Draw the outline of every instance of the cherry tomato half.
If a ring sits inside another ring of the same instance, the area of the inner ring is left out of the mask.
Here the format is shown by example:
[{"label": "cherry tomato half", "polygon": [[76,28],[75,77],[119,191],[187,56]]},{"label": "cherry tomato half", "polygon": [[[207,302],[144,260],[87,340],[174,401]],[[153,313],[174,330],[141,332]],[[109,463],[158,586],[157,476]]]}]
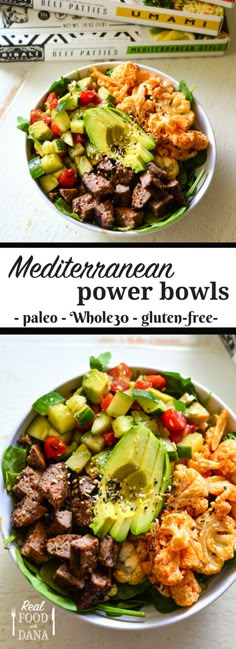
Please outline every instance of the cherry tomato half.
[{"label": "cherry tomato half", "polygon": [[51,119],[50,116],[43,112],[42,110],[38,109],[32,109],[30,112],[30,123],[32,124],[40,120],[42,120],[47,124],[49,125],[51,123]]},{"label": "cherry tomato half", "polygon": [[103,436],[105,440],[107,446],[113,446],[116,441],[116,439],[113,430],[112,430],[104,433]]},{"label": "cherry tomato half", "polygon": [[96,105],[100,103],[101,101],[98,95],[95,90],[91,89],[93,90],[82,90],[80,95],[79,102],[80,100],[80,105],[87,105],[91,103],[95,104]]},{"label": "cherry tomato half", "polygon": [[89,424],[82,426],[77,422],[75,422],[74,426],[76,430],[77,430],[82,433],[86,432],[90,430],[94,419],[90,421]]},{"label": "cherry tomato half", "polygon": [[68,188],[73,187],[74,184],[76,179],[76,170],[73,168],[67,168],[69,169],[64,169],[59,176],[58,180],[60,185],[63,187]]},{"label": "cherry tomato half", "polygon": [[102,410],[106,410],[111,402],[113,398],[113,396],[110,391],[102,400],[100,404]]},{"label": "cherry tomato half", "polygon": [[109,375],[114,379],[118,380],[122,378],[122,379],[126,379],[129,381],[131,380],[132,376],[132,370],[124,363],[120,363],[120,364],[116,366],[109,371]]},{"label": "cherry tomato half", "polygon": [[183,414],[181,412],[177,411],[173,408],[168,409],[162,413],[161,418],[162,422],[167,429],[172,432],[173,431],[177,432],[184,431],[187,425],[187,421]]},{"label": "cherry tomato half", "polygon": [[162,390],[166,387],[167,383],[166,379],[163,376],[159,375],[147,375],[143,378],[146,380],[151,383],[151,387],[156,388],[160,390]]},{"label": "cherry tomato half", "polygon": [[75,133],[74,135],[73,133],[73,140],[74,144],[81,143],[79,144],[84,144],[85,142],[85,136],[79,133]]},{"label": "cherry tomato half", "polygon": [[194,424],[187,424],[183,431],[173,431],[169,433],[169,434],[171,441],[177,443],[181,441],[186,435],[191,434],[195,432],[196,428]]},{"label": "cherry tomato half", "polygon": [[49,459],[57,456],[62,454],[66,451],[68,447],[59,438],[53,436],[49,436],[44,442],[44,452],[46,456],[47,459]]},{"label": "cherry tomato half", "polygon": [[61,135],[61,131],[59,127],[56,123],[52,123],[50,129],[51,127],[52,133],[53,131],[54,136],[59,136]]},{"label": "cherry tomato half", "polygon": [[129,386],[128,382],[122,379],[118,379],[117,381],[113,381],[110,388],[111,392],[113,392],[113,393],[118,391],[123,392],[127,390],[128,390]]},{"label": "cherry tomato half", "polygon": [[56,94],[55,92],[51,92],[47,97],[45,103],[51,110],[56,108],[58,103],[58,99]]},{"label": "cherry tomato half", "polygon": [[143,390],[145,390],[152,387],[152,383],[147,380],[137,380],[135,384],[135,388]]}]

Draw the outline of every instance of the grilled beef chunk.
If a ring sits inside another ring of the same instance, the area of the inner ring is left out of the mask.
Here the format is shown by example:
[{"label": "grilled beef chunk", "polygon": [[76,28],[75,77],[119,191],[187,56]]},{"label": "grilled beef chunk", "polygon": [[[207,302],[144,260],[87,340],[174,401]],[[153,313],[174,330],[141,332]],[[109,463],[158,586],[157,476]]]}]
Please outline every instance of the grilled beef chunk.
[{"label": "grilled beef chunk", "polygon": [[129,186],[127,186],[123,184],[117,184],[115,188],[114,195],[114,199],[116,204],[123,206],[129,206],[131,203],[131,194]]},{"label": "grilled beef chunk", "polygon": [[17,527],[27,526],[32,524],[37,521],[41,518],[47,513],[47,509],[37,500],[37,494],[36,492],[34,501],[29,495],[22,499],[12,513],[11,520],[13,526],[19,528]]},{"label": "grilled beef chunk", "polygon": [[155,177],[151,172],[149,169],[148,170],[140,174],[140,175],[139,179],[143,188],[151,188],[149,187],[153,184],[153,180],[155,179]]},{"label": "grilled beef chunk", "polygon": [[166,172],[155,164],[154,162],[150,162],[149,164],[148,162],[147,168],[151,173],[152,174],[164,182],[166,181],[167,183],[168,179],[168,176]]},{"label": "grilled beef chunk", "polygon": [[94,213],[94,200],[91,194],[86,193],[81,196],[72,200],[72,206],[73,212],[80,215],[81,221],[85,221],[93,219]]},{"label": "grilled beef chunk", "polygon": [[42,452],[40,444],[33,444],[31,447],[30,451],[27,458],[27,463],[30,467],[43,471],[45,470],[47,465],[46,464],[45,458],[43,452]]},{"label": "grilled beef chunk", "polygon": [[110,179],[114,187],[119,184],[130,186],[134,180],[135,178],[135,173],[132,169],[128,167],[124,167],[118,163],[116,164],[115,173],[110,175]]},{"label": "grilled beef chunk", "polygon": [[85,584],[84,580],[77,577],[73,574],[71,572],[68,567],[67,563],[62,563],[58,568],[55,573],[53,577],[54,580],[59,586],[68,590],[81,590],[83,589]]},{"label": "grilled beef chunk", "polygon": [[12,489],[13,494],[20,500],[26,496],[36,498],[37,489],[40,477],[41,477],[41,473],[32,469],[32,468],[28,466],[19,474],[18,481]]},{"label": "grilled beef chunk", "polygon": [[48,196],[53,203],[58,197],[58,193],[56,191],[53,191],[49,192]]},{"label": "grilled beef chunk", "polygon": [[95,202],[94,207],[94,213],[95,219],[99,226],[106,229],[111,229],[114,223],[114,210],[112,202],[108,199],[107,201],[100,203]]},{"label": "grilled beef chunk", "polygon": [[65,201],[69,203],[70,205],[72,202],[72,200],[79,196],[79,192],[78,189],[74,188],[67,188],[63,189],[59,189],[59,193]]},{"label": "grilled beef chunk", "polygon": [[109,178],[109,180],[111,176],[116,170],[116,163],[114,160],[104,157],[102,161],[97,165],[97,171],[102,175]]},{"label": "grilled beef chunk", "polygon": [[97,563],[97,557],[99,549],[99,542],[97,538],[89,534],[87,534],[72,542],[70,548],[70,566],[71,570],[76,576],[80,577],[86,577],[86,575],[93,572],[96,567]]},{"label": "grilled beef chunk", "polygon": [[151,200],[149,204],[152,214],[157,218],[159,218],[165,215],[171,208],[173,204],[173,197],[170,195],[165,194],[161,199],[162,200],[154,200],[156,199]]},{"label": "grilled beef chunk", "polygon": [[178,181],[173,179],[167,183],[165,187],[168,192],[168,194],[172,195],[175,201],[175,202],[179,207],[186,206],[186,199],[180,185]]},{"label": "grilled beef chunk", "polygon": [[60,509],[64,505],[65,501],[68,496],[69,490],[67,480],[67,468],[63,462],[54,465],[50,465],[42,475],[39,481],[38,485],[39,491],[48,501],[52,505],[55,510]]},{"label": "grilled beef chunk", "polygon": [[61,511],[56,511],[52,520],[48,527],[48,536],[54,537],[55,536],[64,534],[70,531],[72,526],[72,512],[68,510],[65,510]]},{"label": "grilled beef chunk", "polygon": [[118,544],[108,535],[103,538],[103,539],[100,543],[99,551],[98,556],[98,560],[104,567],[111,568],[115,567],[117,563],[120,548]]},{"label": "grilled beef chunk", "polygon": [[77,607],[80,611],[80,609],[91,608],[95,606],[104,599],[111,587],[111,582],[108,577],[97,572],[93,572],[90,579],[87,583],[80,596],[77,602]]},{"label": "grilled beef chunk", "polygon": [[113,189],[111,183],[105,178],[92,172],[88,173],[84,173],[82,177],[82,181],[87,190],[91,193],[96,200],[100,201],[105,197],[113,193]]},{"label": "grilled beef chunk", "polygon": [[59,535],[55,537],[48,540],[47,545],[47,549],[48,553],[64,560],[70,560],[70,549],[71,543],[75,540],[79,540],[80,536],[73,534],[65,534],[63,535]]},{"label": "grilled beef chunk", "polygon": [[26,444],[30,446],[32,445],[32,439],[26,432],[26,434],[21,436],[17,442],[18,445],[24,445]]},{"label": "grilled beef chunk", "polygon": [[40,520],[29,533],[22,547],[21,552],[22,556],[35,563],[38,565],[45,563],[49,558],[46,547],[47,537],[47,531],[45,523]]},{"label": "grilled beef chunk", "polygon": [[115,208],[115,216],[117,225],[121,227],[126,227],[130,229],[132,229],[138,227],[142,225],[143,219],[143,213],[142,211],[138,211],[131,208],[122,207],[119,207]]},{"label": "grilled beef chunk", "polygon": [[93,519],[93,510],[94,504],[92,498],[81,501],[79,498],[76,497],[72,499],[72,506],[71,504],[73,525],[81,527],[88,527]]},{"label": "grilled beef chunk", "polygon": [[81,497],[82,498],[88,498],[95,492],[97,487],[93,479],[88,476],[84,475],[86,476],[79,476],[77,480],[77,487],[78,493]]},{"label": "grilled beef chunk", "polygon": [[150,191],[144,187],[142,185],[140,181],[136,186],[133,192],[132,197],[132,207],[135,209],[142,209],[147,203],[150,199],[152,195]]}]

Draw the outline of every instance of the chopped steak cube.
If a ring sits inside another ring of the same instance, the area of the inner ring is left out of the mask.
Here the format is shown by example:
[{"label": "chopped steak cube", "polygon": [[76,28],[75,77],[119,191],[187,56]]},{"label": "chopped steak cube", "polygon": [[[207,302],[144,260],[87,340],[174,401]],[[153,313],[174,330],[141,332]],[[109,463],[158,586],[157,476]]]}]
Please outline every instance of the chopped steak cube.
[{"label": "chopped steak cube", "polygon": [[110,579],[106,576],[99,573],[94,572],[91,576],[91,580],[87,582],[87,583],[80,596],[77,602],[77,607],[80,611],[82,609],[95,607],[98,603],[103,601],[111,587],[111,583]]},{"label": "chopped steak cube", "polygon": [[150,191],[144,187],[143,187],[141,183],[139,182],[136,186],[133,192],[132,199],[132,207],[135,209],[140,209],[144,207],[150,199],[152,195]]},{"label": "chopped steak cube", "polygon": [[48,561],[49,557],[46,547],[47,537],[47,532],[45,522],[39,521],[29,533],[22,547],[21,552],[22,556],[32,561],[38,565],[42,564],[47,561]]},{"label": "chopped steak cube", "polygon": [[64,200],[70,204],[72,203],[72,200],[79,196],[79,192],[77,188],[68,188],[66,189],[59,189],[59,193],[63,198]]},{"label": "chopped steak cube", "polygon": [[58,585],[68,590],[81,590],[83,589],[85,584],[84,580],[79,578],[72,574],[68,567],[67,563],[62,563],[58,568],[53,577],[53,578]]},{"label": "chopped steak cube", "polygon": [[46,468],[46,463],[44,455],[42,450],[40,444],[33,444],[31,447],[30,451],[27,458],[27,464],[31,467],[32,467],[41,471],[44,471]]},{"label": "chopped steak cube", "polygon": [[47,513],[47,509],[36,500],[32,500],[32,497],[26,496],[17,506],[12,512],[11,521],[13,526],[19,528],[17,527],[27,526],[37,521],[41,518]]},{"label": "chopped steak cube", "polygon": [[89,192],[93,195],[96,200],[101,201],[105,197],[113,193],[113,189],[111,183],[105,178],[92,172],[88,173],[84,173],[82,177],[83,184]]},{"label": "chopped steak cube", "polygon": [[115,210],[115,218],[116,224],[120,227],[126,227],[129,229],[133,229],[142,225],[143,219],[143,213],[142,211],[138,211],[131,208],[121,207],[116,207]]},{"label": "chopped steak cube", "polygon": [[106,229],[111,229],[113,224],[114,224],[114,208],[112,203],[109,199],[106,202],[100,203],[95,202],[94,207],[94,213],[95,219],[99,226]]},{"label": "chopped steak cube", "polygon": [[19,499],[23,498],[27,496],[35,498],[37,491],[39,480],[42,474],[32,469],[32,468],[28,466],[19,474],[18,481],[14,486],[12,490],[13,494]]},{"label": "chopped steak cube", "polygon": [[121,184],[130,186],[132,183],[135,177],[135,173],[131,168],[127,167],[123,167],[121,164],[117,163],[115,171],[115,173],[111,175],[110,179],[114,186],[118,185],[116,184]]},{"label": "chopped steak cube", "polygon": [[150,162],[147,166],[147,168],[151,173],[164,182],[168,180],[168,176],[166,172],[155,164],[154,162]]},{"label": "chopped steak cube", "polygon": [[65,534],[65,533],[70,531],[72,526],[72,512],[68,510],[65,510],[61,511],[56,511],[54,515],[53,519],[49,525],[48,530],[48,536],[55,537],[53,536],[60,535]]},{"label": "chopped steak cube", "polygon": [[151,188],[149,187],[153,184],[153,180],[155,179],[154,173],[153,175],[150,170],[144,171],[146,172],[141,173],[139,179],[143,188]]},{"label": "chopped steak cube", "polygon": [[112,173],[115,172],[116,168],[116,162],[108,158],[104,158],[97,166],[96,168],[99,173],[106,177],[110,178]]},{"label": "chopped steak cube", "polygon": [[103,538],[103,539],[100,543],[98,558],[98,561],[104,566],[108,568],[112,568],[116,566],[120,549],[118,544],[108,535]]},{"label": "chopped steak cube", "polygon": [[79,540],[80,536],[73,534],[65,534],[63,535],[59,535],[55,537],[48,540],[47,545],[47,549],[48,553],[64,560],[70,560],[70,549],[71,543],[75,540]]},{"label": "chopped steak cube", "polygon": [[65,501],[68,496],[69,490],[67,480],[67,468],[63,462],[54,465],[50,465],[42,475],[39,481],[38,485],[39,491],[48,501],[53,507],[56,510],[61,508],[65,502]]},{"label": "chopped steak cube", "polygon": [[83,194],[83,195],[73,199],[72,202],[72,208],[74,213],[79,214],[79,215],[82,221],[92,220],[94,215],[94,201],[93,197],[88,193]]},{"label": "chopped steak cube", "polygon": [[159,218],[167,214],[173,204],[173,197],[170,195],[163,195],[163,197],[160,201],[154,199],[150,201],[149,205],[153,215],[157,218]]},{"label": "chopped steak cube", "polygon": [[86,577],[87,574],[93,572],[96,566],[97,562],[97,556],[99,549],[99,543],[98,539],[89,534],[87,534],[72,542],[70,548],[70,568],[73,573],[77,576],[82,577]]},{"label": "chopped steak cube", "polygon": [[97,487],[93,479],[88,476],[79,476],[77,480],[77,486],[78,492],[82,499],[83,498],[89,498],[94,491],[96,491]]},{"label": "chopped steak cube", "polygon": [[117,184],[115,188],[114,195],[115,202],[120,205],[125,206],[129,206],[131,203],[131,194],[129,186],[127,186],[123,184]]},{"label": "chopped steak cube", "polygon": [[82,501],[78,498],[73,498],[72,503],[72,513],[73,525],[81,527],[85,527],[89,526],[93,519],[93,513],[94,503],[92,499],[87,499]]}]

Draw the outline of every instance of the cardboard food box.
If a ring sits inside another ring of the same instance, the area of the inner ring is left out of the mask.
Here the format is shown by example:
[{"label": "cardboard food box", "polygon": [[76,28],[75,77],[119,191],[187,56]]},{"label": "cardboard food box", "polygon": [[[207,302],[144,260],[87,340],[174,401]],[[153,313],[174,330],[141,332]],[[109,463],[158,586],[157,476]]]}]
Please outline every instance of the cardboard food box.
[{"label": "cardboard food box", "polygon": [[[223,7],[198,0],[94,0],[94,3],[89,0],[9,0],[5,1],[1,4],[8,5],[9,15],[10,13],[10,8],[13,12],[17,9],[19,15],[21,11],[27,8],[33,8],[38,11],[52,12],[83,16],[93,18],[105,20],[115,20],[119,22],[141,24],[198,33],[202,33],[214,36],[218,35],[222,26],[224,11]],[[228,4],[229,0],[222,0]]]},{"label": "cardboard food box", "polygon": [[78,61],[97,60],[129,60],[183,56],[212,56],[224,54],[229,44],[229,35],[226,23],[219,37],[204,36],[204,35],[152,27],[135,26],[130,24],[122,25],[110,22],[63,15],[48,14],[46,19],[37,12],[29,9],[24,9],[20,21],[12,14],[11,18],[3,7],[0,13],[0,62],[43,61],[73,60],[76,68]]}]

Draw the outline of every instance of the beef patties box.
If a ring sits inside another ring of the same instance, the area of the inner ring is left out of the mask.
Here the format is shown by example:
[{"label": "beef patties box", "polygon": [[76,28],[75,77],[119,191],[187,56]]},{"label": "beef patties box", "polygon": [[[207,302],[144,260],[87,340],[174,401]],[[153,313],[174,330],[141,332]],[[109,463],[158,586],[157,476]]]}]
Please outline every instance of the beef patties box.
[{"label": "beef patties box", "polygon": [[[20,12],[27,8],[33,8],[40,11],[70,14],[105,20],[114,20],[122,22],[148,25],[197,33],[201,33],[215,36],[219,33],[222,26],[224,10],[222,6],[211,4],[197,0],[93,0],[82,0],[81,2],[77,0],[11,0],[3,1],[2,5],[10,5],[9,12],[17,10],[20,22]],[[228,0],[220,0],[219,4],[226,2],[228,7]]]},{"label": "beef patties box", "polygon": [[229,45],[229,36],[226,23],[218,38],[214,37],[167,29],[120,24],[104,21],[47,13],[45,17],[43,11],[38,12],[24,9],[20,21],[12,13],[11,18],[7,8],[2,8],[0,15],[0,62],[12,61],[39,60],[53,61],[74,59],[76,65],[80,61],[92,60],[137,59],[146,59],[154,56],[161,57],[166,57],[202,55],[206,56],[223,54]]}]

